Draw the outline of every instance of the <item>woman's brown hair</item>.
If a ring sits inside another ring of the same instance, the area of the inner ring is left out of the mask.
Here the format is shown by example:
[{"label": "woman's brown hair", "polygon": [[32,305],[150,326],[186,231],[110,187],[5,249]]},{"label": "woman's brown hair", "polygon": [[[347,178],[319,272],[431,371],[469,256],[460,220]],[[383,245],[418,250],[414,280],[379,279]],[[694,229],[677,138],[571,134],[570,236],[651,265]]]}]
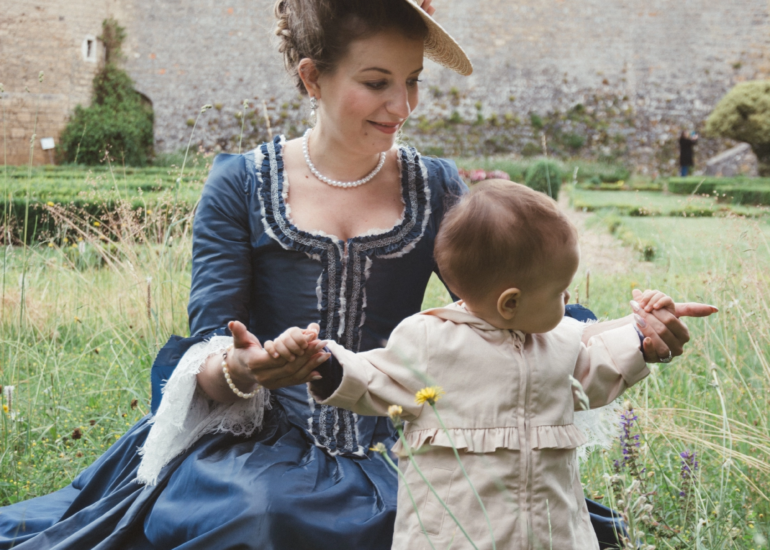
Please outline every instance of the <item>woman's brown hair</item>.
[{"label": "woman's brown hair", "polygon": [[409,39],[424,39],[428,31],[419,14],[403,0],[277,0],[274,10],[277,21],[275,32],[280,38],[279,51],[283,55],[286,68],[300,92],[308,94],[297,71],[298,63],[305,58],[312,60],[320,73],[333,72],[337,64],[345,55],[351,42],[365,36],[392,29],[397,30]]}]

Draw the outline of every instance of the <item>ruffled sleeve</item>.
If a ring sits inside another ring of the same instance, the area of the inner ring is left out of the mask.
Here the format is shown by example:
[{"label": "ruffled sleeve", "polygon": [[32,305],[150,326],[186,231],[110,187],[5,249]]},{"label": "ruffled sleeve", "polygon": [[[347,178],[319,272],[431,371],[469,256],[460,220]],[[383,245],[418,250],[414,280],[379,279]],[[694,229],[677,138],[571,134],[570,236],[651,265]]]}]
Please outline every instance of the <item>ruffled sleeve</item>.
[{"label": "ruffled sleeve", "polygon": [[255,397],[247,400],[242,399],[232,404],[224,404],[213,401],[197,388],[197,376],[203,363],[213,354],[220,354],[232,341],[232,337],[215,336],[209,340],[195,344],[183,355],[173,373],[163,388],[163,397],[157,412],[151,420],[152,426],[144,445],[139,451],[142,458],[137,475],[137,482],[144,484],[154,485],[162,468],[174,458],[188,449],[204,434],[223,432],[247,436],[252,434],[261,427],[265,408],[269,408],[269,392],[262,387]]}]

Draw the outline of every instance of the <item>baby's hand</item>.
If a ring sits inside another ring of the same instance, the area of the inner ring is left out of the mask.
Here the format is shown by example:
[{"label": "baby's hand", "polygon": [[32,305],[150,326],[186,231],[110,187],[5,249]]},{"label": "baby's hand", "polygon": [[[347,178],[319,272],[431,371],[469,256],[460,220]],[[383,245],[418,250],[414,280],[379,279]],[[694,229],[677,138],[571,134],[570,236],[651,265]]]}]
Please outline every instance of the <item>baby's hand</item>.
[{"label": "baby's hand", "polygon": [[676,314],[675,302],[667,295],[660,291],[647,289],[643,293],[636,288],[632,293],[635,301],[638,306],[637,308],[632,302],[632,308],[635,310],[641,309],[648,313],[656,310],[665,309],[669,310],[672,314]]},{"label": "baby's hand", "polygon": [[273,341],[265,341],[264,348],[271,357],[275,359],[283,359],[284,363],[294,361],[299,357],[303,356],[307,353],[316,354],[326,343],[318,340],[317,339],[320,328],[314,323],[309,325],[307,329],[303,330],[297,327],[293,327],[288,329]]}]

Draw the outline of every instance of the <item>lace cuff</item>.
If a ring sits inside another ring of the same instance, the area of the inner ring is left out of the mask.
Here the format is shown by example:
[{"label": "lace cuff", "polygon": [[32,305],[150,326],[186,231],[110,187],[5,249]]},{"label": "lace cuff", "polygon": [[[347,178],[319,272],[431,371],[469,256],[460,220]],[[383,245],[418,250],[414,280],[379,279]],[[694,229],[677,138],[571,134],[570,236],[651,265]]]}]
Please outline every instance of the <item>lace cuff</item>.
[{"label": "lace cuff", "polygon": [[269,408],[269,391],[263,388],[253,399],[241,400],[231,404],[224,404],[211,400],[201,391],[197,391],[197,376],[203,364],[212,354],[221,353],[232,341],[232,337],[214,336],[211,340],[195,344],[184,354],[162,391],[163,398],[156,414],[150,421],[152,425],[145,444],[138,451],[142,458],[137,474],[137,481],[143,484],[154,485],[162,468],[174,458],[188,449],[202,436],[209,433],[229,433],[248,436],[261,428],[265,408]]}]

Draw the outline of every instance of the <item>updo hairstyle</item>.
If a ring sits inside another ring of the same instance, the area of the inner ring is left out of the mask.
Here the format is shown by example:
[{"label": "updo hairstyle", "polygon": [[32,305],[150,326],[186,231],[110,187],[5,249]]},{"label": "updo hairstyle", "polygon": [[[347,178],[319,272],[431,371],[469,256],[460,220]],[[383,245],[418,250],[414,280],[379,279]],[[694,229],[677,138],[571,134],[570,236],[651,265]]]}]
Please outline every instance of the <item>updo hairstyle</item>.
[{"label": "updo hairstyle", "polygon": [[334,72],[338,62],[344,57],[351,42],[366,36],[371,36],[384,30],[398,30],[407,39],[423,40],[427,34],[427,27],[418,13],[403,0],[278,0],[273,8],[277,21],[275,33],[280,38],[279,51],[283,55],[286,68],[301,94],[308,95],[298,72],[298,63],[305,58],[312,60],[320,73]]}]

